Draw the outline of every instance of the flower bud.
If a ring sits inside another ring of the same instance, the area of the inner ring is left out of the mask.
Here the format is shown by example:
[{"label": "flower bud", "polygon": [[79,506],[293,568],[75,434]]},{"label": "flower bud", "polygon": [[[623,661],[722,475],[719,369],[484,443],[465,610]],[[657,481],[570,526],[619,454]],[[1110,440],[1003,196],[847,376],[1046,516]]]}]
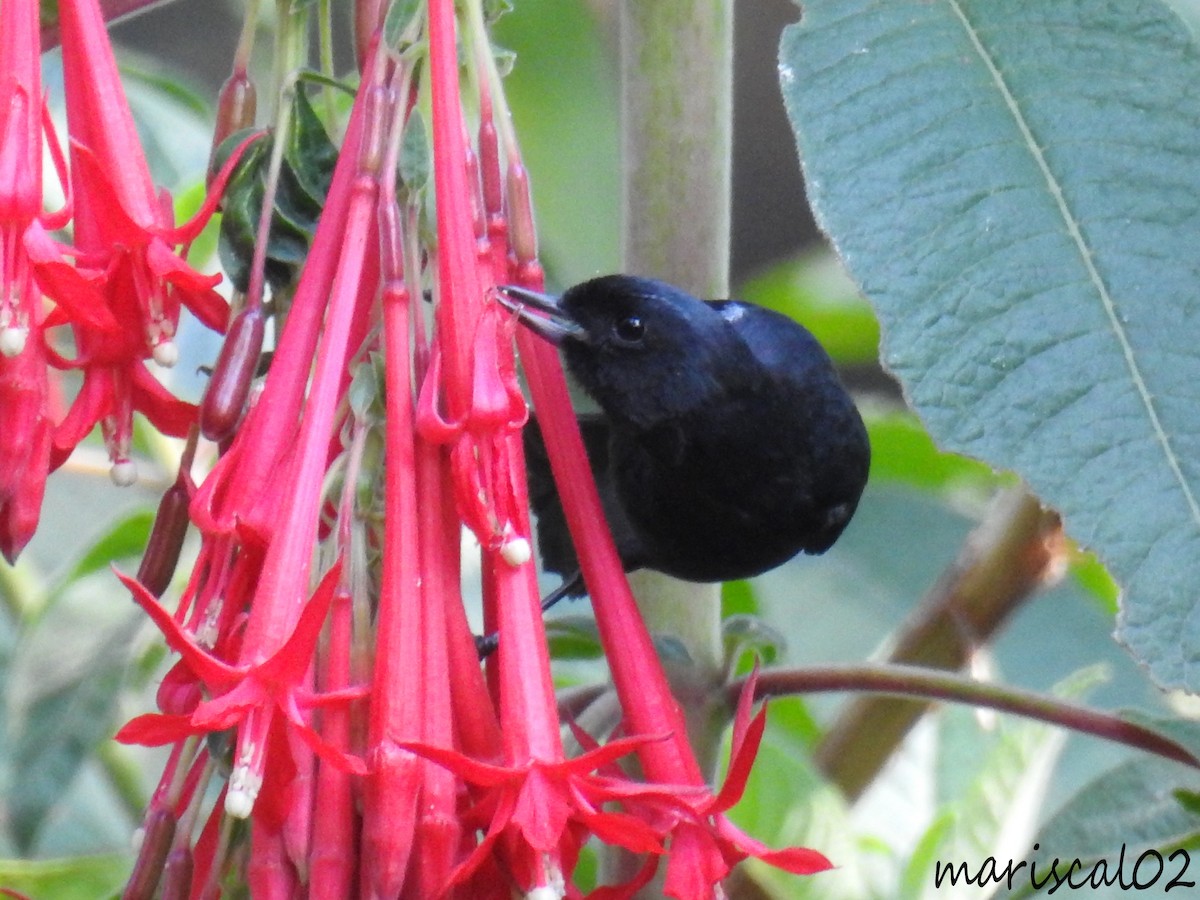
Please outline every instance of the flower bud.
[{"label": "flower bud", "polygon": [[490,118],[481,123],[479,131],[479,163],[485,210],[489,217],[502,213],[502,191],[497,130]]},{"label": "flower bud", "polygon": [[191,895],[193,872],[193,858],[191,848],[185,844],[172,850],[166,860],[162,874],[162,888],[159,900],[187,900]]},{"label": "flower bud", "polygon": [[510,237],[512,248],[518,262],[522,264],[535,261],[537,257],[537,240],[531,200],[528,173],[524,166],[519,162],[515,162],[509,166],[507,180],[507,193],[509,205]]},{"label": "flower bud", "polygon": [[218,97],[218,105],[210,158],[210,177],[213,173],[212,157],[223,142],[231,135],[254,124],[256,112],[256,88],[244,69],[235,70],[221,87]]},{"label": "flower bud", "polygon": [[265,334],[265,320],[260,306],[253,306],[245,309],[236,316],[230,325],[200,408],[199,417],[201,432],[211,441],[220,442],[232,435],[241,417],[257,368]]},{"label": "flower bud", "polygon": [[181,477],[167,489],[160,502],[157,513],[137,575],[137,579],[154,597],[161,597],[173,576],[188,528],[188,509],[191,493],[181,472]]}]

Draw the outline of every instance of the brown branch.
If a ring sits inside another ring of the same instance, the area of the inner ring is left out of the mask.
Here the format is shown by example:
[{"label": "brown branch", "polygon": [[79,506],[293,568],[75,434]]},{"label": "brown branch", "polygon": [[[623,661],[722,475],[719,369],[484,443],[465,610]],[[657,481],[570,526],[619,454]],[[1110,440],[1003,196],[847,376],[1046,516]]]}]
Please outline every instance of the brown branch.
[{"label": "brown branch", "polygon": [[[1036,498],[1020,487],[1001,491],[983,522],[968,537],[954,562],[947,568],[899,632],[888,662],[950,670],[962,669],[977,648],[991,639],[1012,613],[1044,584],[1055,557],[1055,546],[1062,540],[1058,515],[1043,509]],[[855,699],[843,710],[816,750],[816,763],[852,799],[857,798],[876,775],[911,728],[928,708],[930,703],[875,697]]]}]

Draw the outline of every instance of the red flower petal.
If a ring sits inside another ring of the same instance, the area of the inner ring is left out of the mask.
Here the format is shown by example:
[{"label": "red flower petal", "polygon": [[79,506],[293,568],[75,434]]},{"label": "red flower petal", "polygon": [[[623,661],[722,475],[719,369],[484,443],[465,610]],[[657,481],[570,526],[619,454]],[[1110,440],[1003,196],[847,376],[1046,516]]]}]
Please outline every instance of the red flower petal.
[{"label": "red flower petal", "polygon": [[114,739],[121,743],[154,746],[166,745],[203,732],[205,730],[194,725],[189,715],[145,714],[134,718],[119,730]]},{"label": "red flower petal", "polygon": [[87,276],[64,259],[57,245],[40,224],[34,222],[26,229],[23,240],[23,247],[33,266],[34,276],[40,289],[60,306],[72,321],[103,332],[118,332],[119,325],[107,306],[105,298],[97,283],[100,275]]},{"label": "red flower petal", "polygon": [[185,437],[198,416],[198,407],[174,396],[138,361],[129,366],[134,408],[142,412],[156,429],[164,434],[176,437]]},{"label": "red flower petal", "polygon": [[132,598],[147,614],[163,634],[169,646],[181,655],[186,663],[199,678],[209,686],[227,685],[240,679],[244,674],[242,670],[216,659],[200,647],[191,635],[187,634],[175,620],[140,583],[122,573],[114,567],[113,571],[131,593]]},{"label": "red flower petal", "polygon": [[139,223],[129,215],[103,167],[92,150],[73,138],[70,142],[75,178],[78,182],[81,194],[86,195],[89,209],[97,222],[103,226],[106,240],[129,247],[136,247],[146,244],[152,235],[148,228],[152,223]]}]

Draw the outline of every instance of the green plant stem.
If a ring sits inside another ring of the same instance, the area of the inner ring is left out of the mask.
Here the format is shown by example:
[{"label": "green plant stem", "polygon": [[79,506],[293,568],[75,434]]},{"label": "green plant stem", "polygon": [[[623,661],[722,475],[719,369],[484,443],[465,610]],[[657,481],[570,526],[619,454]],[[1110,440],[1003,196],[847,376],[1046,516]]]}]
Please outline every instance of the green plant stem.
[{"label": "green plant stem", "polygon": [[[1045,584],[1047,572],[1053,561],[1053,544],[1062,536],[1058,516],[1048,511],[1023,487],[1002,490],[981,524],[968,536],[956,560],[946,569],[896,637],[889,662],[951,670],[962,668],[979,647],[987,643],[1015,610]],[[905,735],[927,709],[928,703],[875,697],[857,699],[844,709],[816,750],[816,763],[849,799],[857,798],[888,760]]]},{"label": "green plant stem", "polygon": [[[623,271],[669,280],[702,297],[728,296],[732,117],[732,0],[620,0]],[[729,710],[714,701],[725,673],[720,626],[720,586],[696,585],[646,571],[630,580],[648,628],[681,649],[680,660],[664,659],[674,692],[686,714],[690,741],[702,769],[713,778]],[[641,863],[616,853],[602,862],[605,882],[627,881]],[[637,894],[641,897],[661,896],[661,884],[653,882]]]},{"label": "green plant stem", "polygon": [[732,0],[622,0],[620,11],[623,180],[623,260],[627,271],[669,280],[704,298],[728,295],[732,124]]},{"label": "green plant stem", "polygon": [[[319,22],[319,47],[321,71],[329,80],[334,80],[336,75],[334,58],[333,12],[330,0],[320,0],[318,16]],[[323,96],[327,121],[332,124],[336,121],[336,109],[331,91],[325,90]]]},{"label": "green plant stem", "polygon": [[[1112,714],[1091,709],[1033,692],[976,680],[956,673],[913,666],[885,664],[856,665],[770,670],[759,675],[755,691],[756,699],[835,691],[863,691],[894,697],[919,697],[926,701],[952,701],[1020,715],[1113,741],[1200,769],[1200,760],[1183,746],[1155,731]],[[726,703],[735,704],[744,685],[744,678],[726,686]]]},{"label": "green plant stem", "polygon": [[[276,0],[276,24],[271,96],[279,103],[287,103],[283,93],[287,86],[293,83],[293,75],[307,61],[308,15],[306,8],[295,9],[292,0]],[[278,109],[270,111],[273,116]]]},{"label": "green plant stem", "polygon": [[[620,7],[623,180],[623,270],[667,279],[701,296],[725,296],[728,292],[732,62],[732,0],[623,0]],[[651,632],[668,634],[680,643],[696,669],[716,680],[723,667],[719,587],[680,582],[653,572],[635,577],[634,588]],[[708,753],[709,736],[692,734],[703,764],[715,760],[715,747]]]}]

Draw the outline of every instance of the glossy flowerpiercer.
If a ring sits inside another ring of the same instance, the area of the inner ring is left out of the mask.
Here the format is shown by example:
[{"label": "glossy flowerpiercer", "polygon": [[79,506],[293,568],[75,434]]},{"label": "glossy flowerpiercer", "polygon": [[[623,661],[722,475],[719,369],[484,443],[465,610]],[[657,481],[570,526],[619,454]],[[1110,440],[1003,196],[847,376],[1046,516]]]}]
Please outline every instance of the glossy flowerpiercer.
[{"label": "glossy flowerpiercer", "polygon": [[[671,285],[649,279],[614,274],[584,282],[555,297],[515,287],[499,288],[499,298],[527,327],[561,347],[568,369],[603,413],[581,419],[585,442],[609,523],[626,570],[648,567],[689,581],[720,581],[752,577],[779,565],[800,552],[821,554],[834,543],[853,515],[868,476],[869,446],[865,426],[825,351],[806,329],[779,313],[738,301],[701,301]],[[526,438],[531,496],[544,568],[565,577],[558,595],[582,593],[578,564],[540,439],[531,423]]]}]

